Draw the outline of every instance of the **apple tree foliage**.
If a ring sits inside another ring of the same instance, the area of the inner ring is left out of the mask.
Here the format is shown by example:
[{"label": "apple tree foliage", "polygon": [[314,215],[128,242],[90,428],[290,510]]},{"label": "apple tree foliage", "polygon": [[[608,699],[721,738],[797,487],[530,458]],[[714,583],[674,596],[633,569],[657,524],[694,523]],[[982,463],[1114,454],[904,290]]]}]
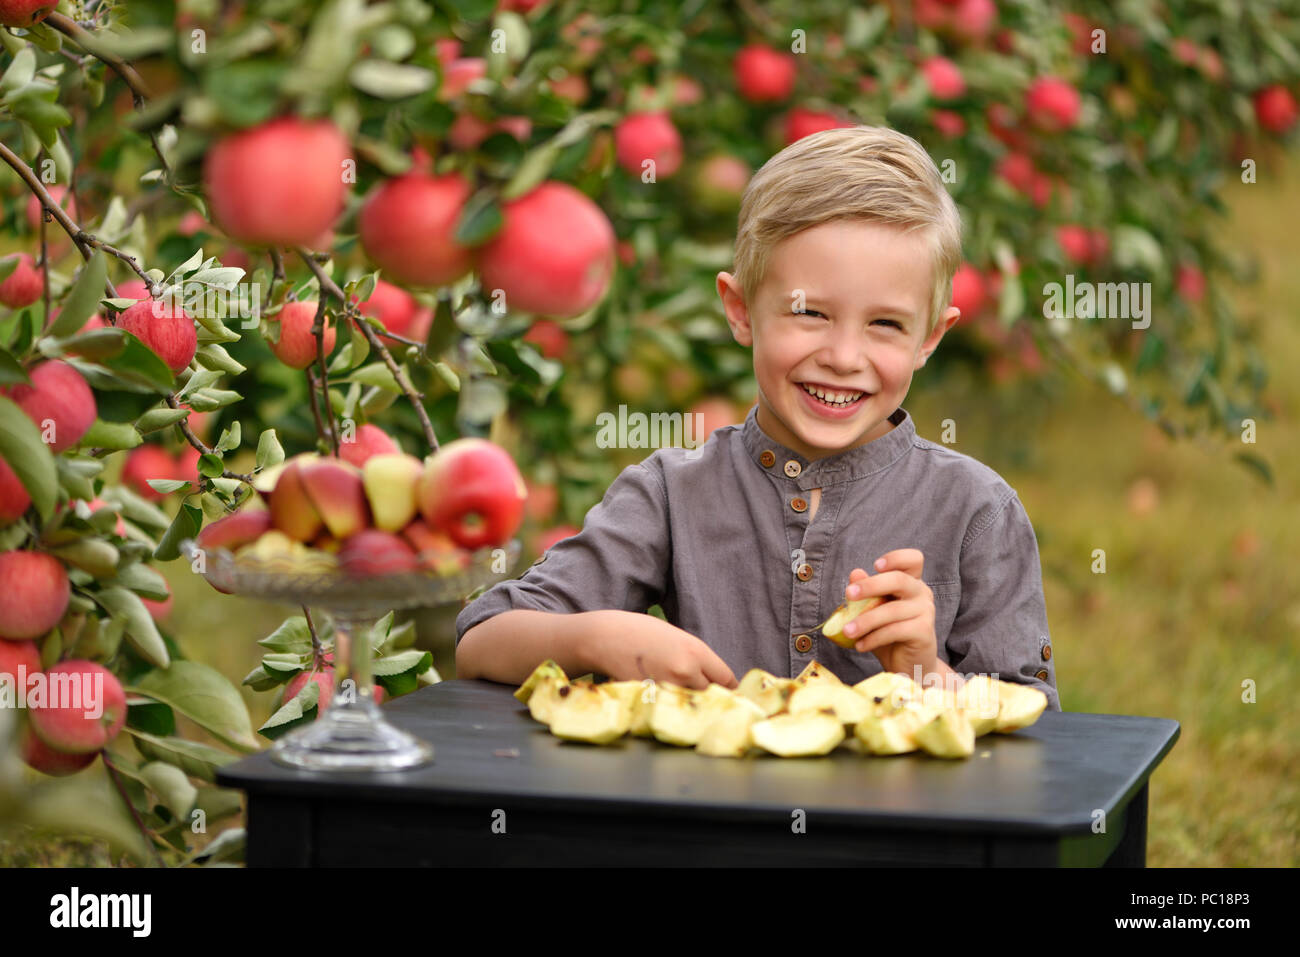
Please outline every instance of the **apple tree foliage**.
[{"label": "apple tree foliage", "polygon": [[[1280,149],[1295,143],[1294,92],[1300,82],[1300,18],[1284,0],[1173,0],[1161,5],[1090,2],[891,3],[513,0],[268,0],[256,3],[67,0],[34,28],[0,29],[0,186],[6,249],[47,255],[49,290],[35,305],[0,313],[0,386],[23,382],[35,360],[63,358],[93,387],[99,418],[78,447],[54,455],[0,402],[1,450],[31,495],[32,509],[0,532],[0,549],[104,542],[117,551],[111,568],[73,568],[69,614],[41,643],[46,664],[75,653],[110,663],[132,695],[127,731],[113,748],[114,779],[155,850],[176,862],[201,856],[188,822],[197,808],[215,820],[238,813],[237,801],[212,785],[214,768],[260,746],[233,682],[192,660],[141,609],[140,600],[166,597],[155,563],[177,560],[179,543],[250,496],[257,475],[298,450],[331,450],[323,422],[377,423],[417,455],[437,436],[486,435],[508,446],[536,484],[559,490],[559,512],[534,519],[577,524],[626,460],[596,446],[596,414],[619,406],[683,412],[707,397],[724,397],[738,414],[756,398],[748,353],[732,342],[713,287],[717,271],[730,268],[739,193],[708,178],[706,162],[724,156],[754,171],[808,125],[885,124],[918,138],[937,162],[965,219],[965,258],[979,293],[931,363],[935,374],[964,363],[995,385],[1014,378],[1041,389],[1079,372],[1174,436],[1214,433],[1237,440],[1245,421],[1270,417],[1266,367],[1254,341],[1255,320],[1233,309],[1234,285],[1253,279],[1254,262],[1219,238],[1224,194],[1275,173]],[[410,169],[418,147],[441,173],[457,169],[474,184],[455,233],[466,246],[482,246],[502,228],[502,203],[549,179],[574,184],[607,213],[619,244],[608,295],[582,316],[542,317],[499,309],[473,275],[447,288],[411,290],[435,315],[425,338],[380,354],[356,318],[340,324],[339,349],[305,374],[274,359],[259,321],[233,315],[220,295],[198,318],[199,353],[179,375],[111,321],[131,301],[108,287],[133,279],[226,292],[252,289],[262,307],[322,296],[321,275],[364,300],[378,278],[357,238],[357,211],[372,186]],[[347,135],[358,164],[329,249],[305,261],[291,250],[241,249],[211,224],[201,176],[203,158],[221,136],[287,114],[329,118]],[[1151,291],[1150,325],[1136,330],[1128,320],[1048,316],[1045,286],[1074,282],[1142,284]],[[629,113],[664,112],[682,138],[685,166],[670,175],[636,174],[617,162],[614,132]],[[48,782],[39,802],[0,776],[0,803],[69,827],[85,814],[142,857],[142,842],[99,794],[104,813],[55,813],[78,780]],[[129,451],[145,444],[198,449],[197,476],[151,481],[161,504],[109,478]],[[262,642],[268,654],[244,683],[268,691],[320,661],[304,618],[291,618]],[[783,97],[755,102],[737,90],[736,55],[757,44],[794,58],[794,84]],[[390,618],[371,638],[391,667],[376,669],[392,694],[410,690],[429,665]],[[59,221],[27,227],[31,178],[72,189],[79,243],[70,244]],[[312,717],[316,684],[312,682],[261,730],[270,737]],[[483,58],[482,76],[449,83],[458,61]],[[961,76],[961,84],[935,84],[934,58]],[[204,742],[177,733],[178,714],[206,731]],[[190,426],[186,409],[211,415],[203,438]],[[1268,479],[1265,460],[1240,452],[1239,459]],[[101,498],[109,509],[59,506]],[[212,858],[238,853],[234,836]],[[110,323],[82,330],[96,311]],[[550,339],[529,335],[547,319]],[[0,281],[17,263],[0,258]]]}]

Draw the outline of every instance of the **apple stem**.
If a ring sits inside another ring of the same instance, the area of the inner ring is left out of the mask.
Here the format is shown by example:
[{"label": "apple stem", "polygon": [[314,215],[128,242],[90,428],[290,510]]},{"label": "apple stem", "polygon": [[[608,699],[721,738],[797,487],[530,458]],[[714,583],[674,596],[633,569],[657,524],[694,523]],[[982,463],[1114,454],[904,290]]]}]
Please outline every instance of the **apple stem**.
[{"label": "apple stem", "polygon": [[101,753],[101,758],[108,773],[119,795],[138,828],[145,842],[152,852],[159,868],[165,868],[166,864],[162,859],[151,833],[141,819],[136,809],[123,788],[118,771],[110,759],[109,751],[105,748]]},{"label": "apple stem", "polygon": [[313,663],[313,671],[320,671],[324,666],[324,650],[313,622],[310,611],[307,606],[303,604],[302,608],[312,641]]},{"label": "apple stem", "polygon": [[420,395],[414,389],[405,373],[396,363],[387,347],[380,340],[371,326],[360,316],[355,303],[350,303],[342,290],[322,268],[309,251],[295,246],[294,251],[317,277],[323,297],[326,292],[338,300],[347,319],[366,336],[372,351],[379,354],[401,389],[413,406],[420,421],[431,452],[438,452],[439,444]]}]

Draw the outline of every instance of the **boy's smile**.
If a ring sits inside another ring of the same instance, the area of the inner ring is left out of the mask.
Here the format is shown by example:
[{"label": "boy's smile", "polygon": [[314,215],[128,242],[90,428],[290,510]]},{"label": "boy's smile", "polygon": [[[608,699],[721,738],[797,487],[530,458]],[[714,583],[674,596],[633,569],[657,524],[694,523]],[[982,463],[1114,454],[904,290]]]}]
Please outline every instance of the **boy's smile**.
[{"label": "boy's smile", "polygon": [[960,313],[950,306],[932,335],[925,336],[932,287],[931,254],[920,232],[859,220],[838,220],[814,226],[782,241],[773,250],[754,303],[746,303],[731,274],[719,273],[718,287],[735,339],[752,348],[759,395],[758,424],[769,436],[811,460],[861,446],[893,429],[888,419],[906,397],[914,370],[920,368]]}]

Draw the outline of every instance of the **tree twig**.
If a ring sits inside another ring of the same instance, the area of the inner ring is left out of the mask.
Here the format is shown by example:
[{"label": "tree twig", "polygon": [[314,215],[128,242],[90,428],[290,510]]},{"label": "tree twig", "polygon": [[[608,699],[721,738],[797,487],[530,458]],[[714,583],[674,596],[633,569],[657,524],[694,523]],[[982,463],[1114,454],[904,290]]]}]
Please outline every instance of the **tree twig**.
[{"label": "tree twig", "polygon": [[149,830],[139,816],[133,804],[126,793],[117,770],[110,758],[109,752],[105,749],[101,754],[102,761],[119,795],[138,828],[145,842],[152,852],[157,863],[160,868],[166,868],[165,864]]},{"label": "tree twig", "polygon": [[324,321],[327,299],[321,294],[311,331],[316,343],[317,364],[319,368],[322,401],[325,407],[328,430],[327,435],[335,458],[340,455],[340,446],[339,431],[334,418],[334,412],[329,393],[328,374],[324,346]]},{"label": "tree twig", "polygon": [[349,302],[341,288],[326,273],[310,252],[300,247],[295,247],[294,251],[304,262],[317,278],[320,284],[322,296],[327,293],[335,297],[340,303],[346,317],[366,336],[372,350],[380,356],[401,389],[413,406],[420,421],[430,450],[436,452],[440,447],[420,394],[415,391],[407,376],[397,364],[387,348],[380,340],[374,330],[359,313],[354,303]]},{"label": "tree twig", "polygon": [[313,670],[320,670],[324,665],[324,653],[323,646],[320,640],[309,609],[306,605],[301,605],[312,641],[313,663]]},{"label": "tree twig", "polygon": [[[214,450],[206,445],[192,430],[186,418],[177,423],[188,443],[202,454],[214,454]],[[226,468],[222,473],[221,477],[239,480],[251,486],[253,480],[251,475],[234,472]],[[182,409],[181,404],[174,394],[168,394],[165,400],[171,409]]]}]

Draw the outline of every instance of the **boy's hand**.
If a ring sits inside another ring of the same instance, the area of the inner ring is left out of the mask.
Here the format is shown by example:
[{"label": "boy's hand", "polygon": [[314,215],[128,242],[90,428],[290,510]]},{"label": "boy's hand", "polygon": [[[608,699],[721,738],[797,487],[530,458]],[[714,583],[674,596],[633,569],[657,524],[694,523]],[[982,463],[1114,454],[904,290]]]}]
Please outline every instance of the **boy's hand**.
[{"label": "boy's hand", "polygon": [[701,638],[651,615],[617,611],[608,613],[612,618],[593,643],[593,663],[612,680],[643,680],[648,678],[696,689],[703,689],[713,682],[733,689],[739,683],[728,666]]},{"label": "boy's hand", "polygon": [[938,660],[935,627],[935,607],[932,589],[921,579],[924,557],[918,549],[898,549],[881,556],[875,564],[879,574],[871,575],[859,568],[852,571],[846,593],[846,600],[857,600],[872,596],[894,596],[845,625],[844,635],[859,639],[853,647],[860,652],[874,652],[885,670],[911,675],[915,665],[921,664],[923,675],[936,670]]}]

